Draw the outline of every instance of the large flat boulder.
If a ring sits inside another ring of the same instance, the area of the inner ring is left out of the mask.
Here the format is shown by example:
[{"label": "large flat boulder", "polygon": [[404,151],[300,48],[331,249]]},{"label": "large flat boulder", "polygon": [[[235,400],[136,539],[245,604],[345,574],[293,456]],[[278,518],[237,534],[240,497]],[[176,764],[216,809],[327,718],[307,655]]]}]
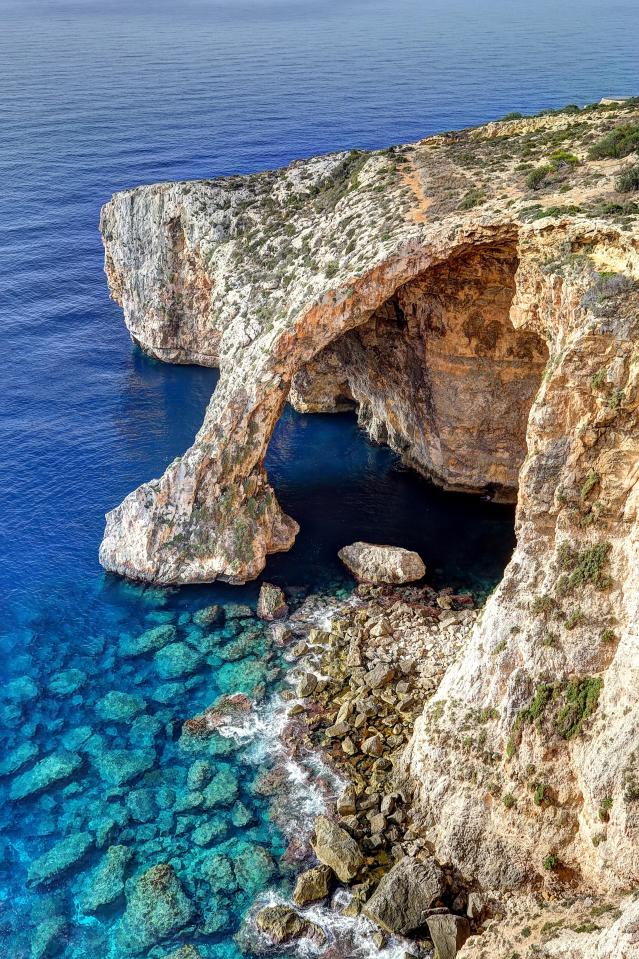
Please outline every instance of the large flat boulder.
[{"label": "large flat boulder", "polygon": [[445,880],[442,870],[433,860],[420,861],[406,855],[383,876],[375,891],[363,908],[363,913],[388,932],[401,935],[406,935],[426,925],[427,912],[445,890]]},{"label": "large flat boulder", "polygon": [[418,553],[399,547],[366,543],[360,541],[344,547],[337,553],[340,559],[358,581],[368,583],[397,585],[411,582],[421,579],[425,574],[426,568]]},{"label": "large flat boulder", "polygon": [[349,882],[354,878],[364,862],[364,857],[355,839],[336,823],[324,816],[319,816],[315,822],[315,836],[312,844],[316,854],[321,863],[330,867],[342,882]]},{"label": "large flat boulder", "polygon": [[320,926],[302,916],[289,907],[282,905],[264,907],[256,916],[255,921],[259,930],[272,944],[281,945],[304,938],[312,940],[319,945],[323,945],[326,941],[326,936]]}]

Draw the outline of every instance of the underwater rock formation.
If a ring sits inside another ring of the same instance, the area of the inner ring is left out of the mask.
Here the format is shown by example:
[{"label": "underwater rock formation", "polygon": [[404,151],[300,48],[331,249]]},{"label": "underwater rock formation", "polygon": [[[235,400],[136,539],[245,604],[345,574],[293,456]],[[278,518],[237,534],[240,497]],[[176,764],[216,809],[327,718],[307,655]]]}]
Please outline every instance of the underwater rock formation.
[{"label": "underwater rock formation", "polygon": [[370,436],[395,448],[406,463],[445,486],[517,500],[517,547],[502,582],[418,723],[405,763],[424,835],[436,857],[486,889],[575,887],[620,890],[639,877],[639,655],[639,350],[639,210],[620,177],[630,159],[598,145],[619,125],[639,122],[635,101],[489,125],[372,153],[355,151],[295,163],[284,170],[244,177],[143,187],[116,195],[101,213],[107,276],[134,340],[151,355],[174,362],[220,364],[221,378],[193,446],[160,477],[142,485],[109,514],[99,559],[108,570],[158,583],[244,582],[262,571],[267,554],[291,547],[298,524],[281,510],[263,467],[267,444],[287,397],[300,409],[327,410],[353,405]]}]

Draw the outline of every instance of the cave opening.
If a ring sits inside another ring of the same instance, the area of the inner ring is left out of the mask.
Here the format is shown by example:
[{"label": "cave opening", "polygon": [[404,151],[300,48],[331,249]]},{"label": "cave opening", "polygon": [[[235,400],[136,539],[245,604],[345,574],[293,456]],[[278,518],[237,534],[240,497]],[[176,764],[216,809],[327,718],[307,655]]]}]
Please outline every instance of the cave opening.
[{"label": "cave opening", "polygon": [[516,502],[519,471],[525,457],[528,416],[549,356],[545,342],[534,332],[514,329],[510,317],[518,262],[515,244],[503,243],[475,247],[407,281],[363,323],[330,343],[294,376],[289,399],[298,412],[329,412],[356,409],[359,422],[373,441],[387,445],[401,456],[403,463],[446,489],[483,494],[499,501]]},{"label": "cave opening", "polygon": [[[435,583],[467,586],[478,591],[496,585],[513,550],[518,475],[526,453],[526,423],[547,362],[547,345],[534,333],[513,328],[510,316],[518,260],[513,243],[475,247],[410,279],[364,321],[329,344],[294,376],[289,397],[293,409],[287,408],[275,433],[266,464],[284,510],[299,521],[301,529],[292,553],[269,558],[268,575],[290,582],[292,564],[306,564],[312,551],[326,571],[339,547],[356,538],[419,550]],[[304,449],[293,470],[285,464],[292,445]],[[304,431],[303,442],[293,441],[295,431]]]}]

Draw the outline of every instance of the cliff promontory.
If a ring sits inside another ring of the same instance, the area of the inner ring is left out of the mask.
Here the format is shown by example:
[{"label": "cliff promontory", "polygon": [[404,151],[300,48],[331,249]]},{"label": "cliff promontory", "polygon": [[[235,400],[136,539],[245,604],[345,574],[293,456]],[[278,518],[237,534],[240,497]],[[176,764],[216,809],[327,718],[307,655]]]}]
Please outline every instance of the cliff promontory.
[{"label": "cliff promontory", "polygon": [[[617,896],[639,879],[639,103],[635,100],[494,123],[372,153],[356,151],[296,162],[286,169],[243,177],[148,186],[116,194],[101,213],[107,277],[133,338],[149,355],[172,362],[220,365],[220,379],[195,442],[159,479],[149,480],[109,514],[99,559],[109,571],[164,585],[221,580],[239,584],[260,574],[269,553],[289,549],[299,527],[279,506],[263,466],[267,445],[286,400],[308,412],[353,408],[372,439],[389,444],[407,464],[443,486],[517,501],[517,545],[504,577],[419,719],[404,763],[423,831],[435,856],[484,890],[542,889],[549,899],[580,889]],[[623,931],[615,953],[590,930],[587,950],[539,953],[560,956],[627,956]]]}]

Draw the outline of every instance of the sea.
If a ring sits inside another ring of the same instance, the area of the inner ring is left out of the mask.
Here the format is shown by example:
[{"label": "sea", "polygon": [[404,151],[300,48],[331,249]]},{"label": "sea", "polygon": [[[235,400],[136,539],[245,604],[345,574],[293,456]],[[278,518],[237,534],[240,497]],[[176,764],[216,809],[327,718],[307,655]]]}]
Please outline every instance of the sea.
[{"label": "sea", "polygon": [[[639,92],[639,8],[634,0],[537,0],[121,0],[0,0],[0,304],[3,330],[0,417],[0,954],[10,959],[163,957],[186,945],[179,959],[239,959],[254,952],[242,922],[259,900],[286,900],[295,874],[286,855],[290,822],[300,823],[322,805],[312,777],[289,768],[288,814],[275,810],[269,776],[277,762],[278,697],[287,684],[291,663],[254,613],[259,581],[239,588],[219,584],[162,591],[105,575],[96,560],[105,516],[136,485],[160,474],[192,441],[216,383],[216,370],[156,363],[133,346],[106,286],[98,224],[100,207],[115,191],[144,183],[253,172],[333,150],[376,148],[502,117]],[[263,578],[284,588],[293,608],[313,593],[347,597],[353,586],[335,553],[357,538],[419,549],[432,584],[470,590],[480,599],[497,583],[514,546],[514,509],[470,496],[443,492],[404,468],[390,449],[370,444],[351,414],[303,416],[286,407],[268,451],[267,469],[282,506],[302,527],[293,550],[269,559]],[[196,745],[183,736],[183,723],[225,695],[240,692],[256,703],[238,736],[213,736]],[[202,611],[217,603],[225,618],[210,622]],[[368,955],[370,942],[362,935],[351,954]],[[165,898],[152,896],[153,881],[165,883]]]}]

